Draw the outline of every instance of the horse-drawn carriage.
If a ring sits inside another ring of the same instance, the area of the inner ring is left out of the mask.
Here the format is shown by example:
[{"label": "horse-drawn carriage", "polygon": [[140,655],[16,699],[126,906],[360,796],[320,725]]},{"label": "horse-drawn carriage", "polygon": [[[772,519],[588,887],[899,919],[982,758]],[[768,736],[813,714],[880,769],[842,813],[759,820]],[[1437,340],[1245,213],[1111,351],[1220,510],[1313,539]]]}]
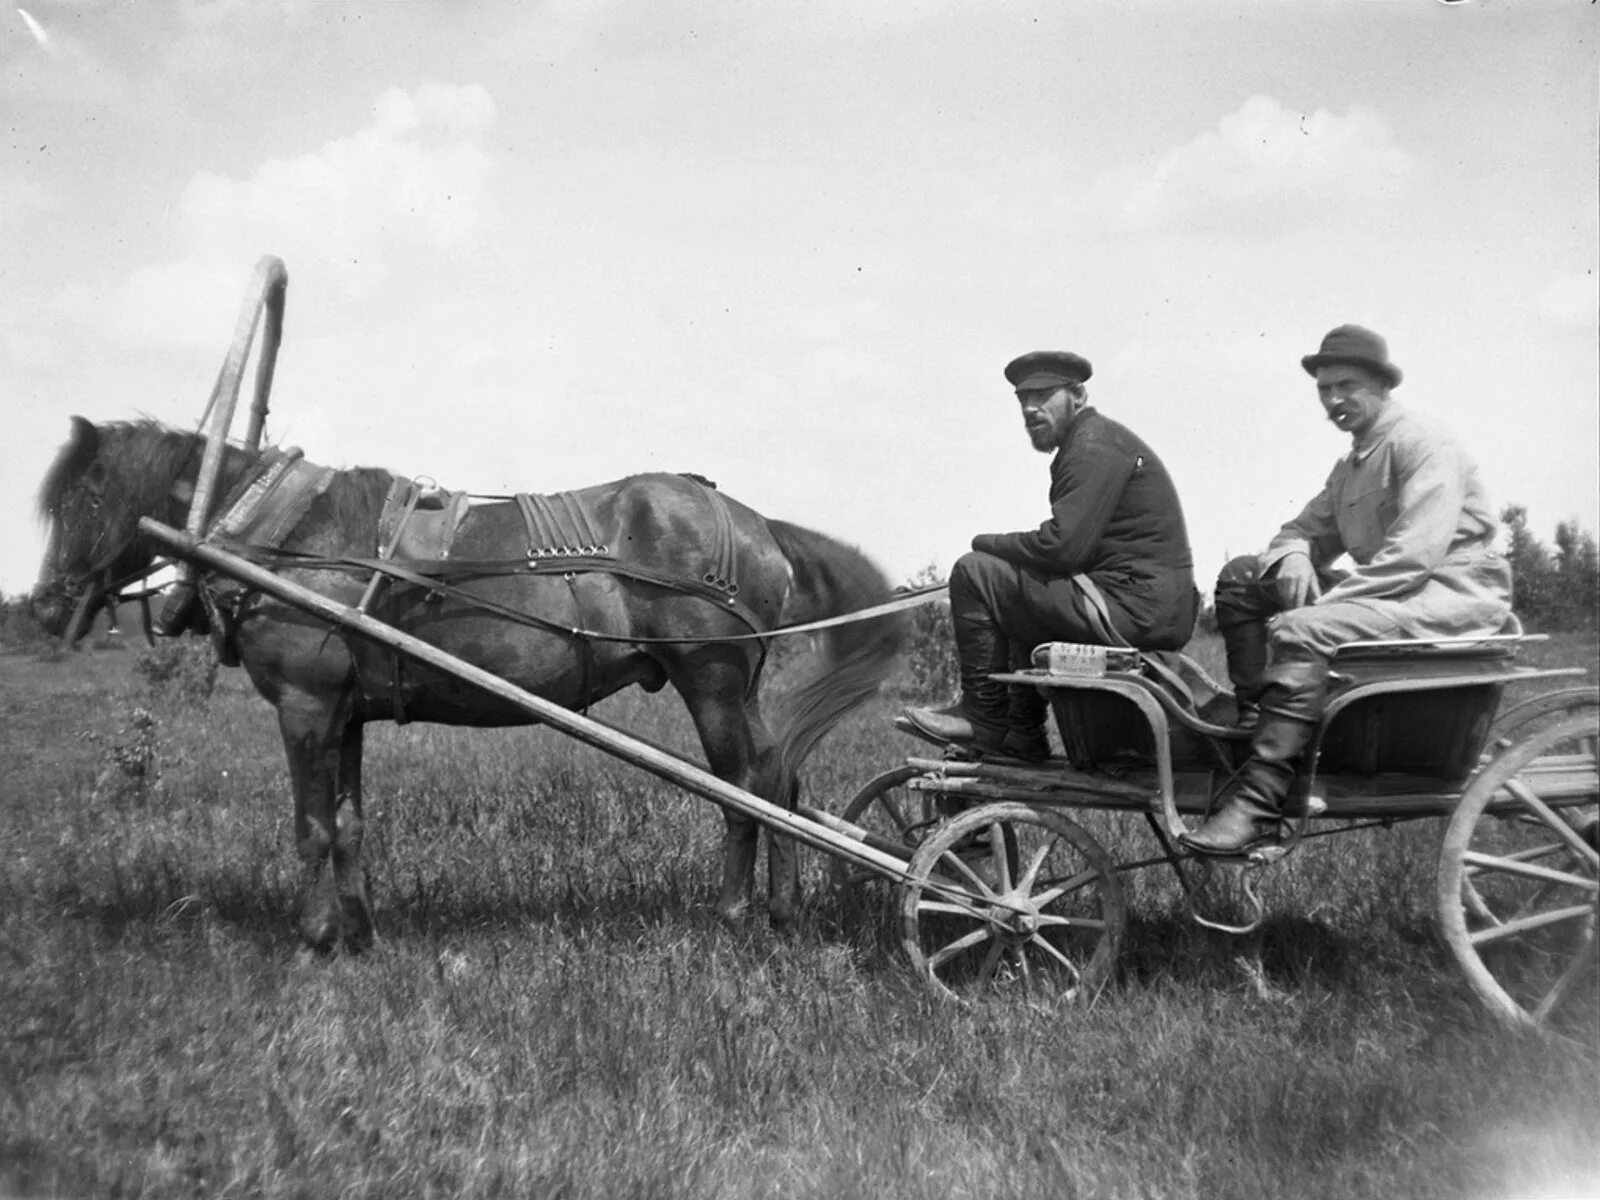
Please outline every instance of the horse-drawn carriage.
[{"label": "horse-drawn carriage", "polygon": [[[1261,916],[1249,879],[1294,848],[1311,827],[1449,817],[1437,879],[1443,932],[1477,994],[1505,1021],[1543,1026],[1571,1002],[1594,1003],[1600,855],[1596,848],[1600,694],[1564,684],[1505,704],[1507,693],[1584,673],[1519,665],[1520,633],[1468,641],[1353,644],[1334,658],[1335,688],[1299,775],[1289,838],[1221,868],[1194,860],[1178,841],[1227,786],[1250,734],[1218,716],[1228,698],[1190,662],[1134,653],[1069,673],[1042,670],[1003,677],[1047,690],[1066,753],[1043,764],[916,755],[870,782],[838,813],[795,803],[794,771],[821,734],[881,680],[894,650],[894,613],[928,596],[894,596],[854,550],[740,507],[698,479],[647,478],[551,497],[449,498],[430,507],[450,525],[435,557],[397,553],[421,502],[417,488],[383,473],[317,470],[259,445],[282,311],[283,264],[264,259],[210,407],[207,435],[80,424],[41,493],[53,530],[42,597],[68,638],[160,550],[184,566],[183,594],[204,602],[168,616],[205,627],[279,711],[295,795],[297,841],[308,871],[302,932],[316,945],[361,944],[372,935],[361,856],[360,728],[368,719],[416,719],[487,725],[541,722],[717,802],[729,820],[720,911],[736,916],[750,886],[757,826],[772,832],[770,912],[789,914],[797,885],[788,838],[829,854],[839,889],[875,877],[898,887],[905,945],[915,970],[942,993],[963,995],[1016,985],[1063,997],[1092,995],[1110,976],[1127,917],[1120,874],[1164,862],[1191,888],[1199,871],[1232,873],[1255,909],[1228,926],[1247,929]],[[710,768],[585,715],[588,702],[633,682],[653,690],[670,682],[689,704]],[[769,639],[798,631],[826,633],[840,653],[831,670],[808,686],[775,737],[761,717],[757,686]],[[1072,812],[1085,808],[1142,814],[1161,848],[1156,858],[1118,865]],[[226,442],[241,374],[262,308],[270,314],[249,432],[242,446]],[[144,440],[140,460],[115,449]]]},{"label": "horse-drawn carriage", "polygon": [[[1581,669],[1519,666],[1518,650],[1541,639],[1516,633],[1487,638],[1349,644],[1334,658],[1331,698],[1297,773],[1285,838],[1229,861],[1192,856],[1178,844],[1189,826],[1208,815],[1246,755],[1250,729],[1209,719],[1228,699],[1195,664],[1166,655],[1129,655],[1121,669],[1079,675],[1032,671],[1001,677],[1047,691],[1066,753],[1044,765],[918,756],[870,781],[844,808],[845,821],[873,831],[876,846],[898,845],[910,864],[902,902],[903,940],[911,960],[930,983],[957,991],[1058,967],[1076,990],[1099,986],[1113,962],[1127,915],[1119,875],[1162,863],[1174,868],[1200,922],[1247,933],[1264,915],[1252,876],[1288,855],[1304,837],[1428,818],[1449,818],[1438,867],[1437,910],[1443,934],[1474,989],[1491,1010],[1511,1023],[1541,1025],[1570,1000],[1594,999],[1597,877],[1597,735],[1600,731],[1600,696],[1594,687],[1553,687],[1505,705],[1505,693],[1585,674]],[[1070,813],[1076,808],[1141,814],[1161,848],[1157,857],[1118,864]],[[951,904],[937,889],[958,880],[969,890],[1007,900],[1010,907]],[[861,877],[842,865],[833,870],[836,887],[853,888]],[[1220,892],[1229,909],[1226,920],[1207,917]],[[1230,887],[1203,886],[1220,871]]]}]

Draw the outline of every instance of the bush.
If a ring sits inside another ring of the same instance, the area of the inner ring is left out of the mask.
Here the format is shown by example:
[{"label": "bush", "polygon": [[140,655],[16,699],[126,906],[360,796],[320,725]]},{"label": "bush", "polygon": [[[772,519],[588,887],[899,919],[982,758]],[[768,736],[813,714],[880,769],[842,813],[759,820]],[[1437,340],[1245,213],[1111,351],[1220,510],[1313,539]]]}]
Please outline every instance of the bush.
[{"label": "bush", "polygon": [[144,682],[152,698],[192,706],[204,706],[210,699],[214,690],[219,663],[208,639],[186,637],[178,639],[158,641],[154,647],[139,654],[134,661],[134,671]]},{"label": "bush", "polygon": [[[907,690],[909,695],[919,699],[945,701],[956,693],[959,681],[953,628],[948,601],[941,600],[911,609],[911,627],[907,642]],[[931,564],[911,580],[909,586],[914,589],[940,584],[945,580]]]},{"label": "bush", "polygon": [[42,650],[48,648],[52,641],[34,616],[27,596],[20,596],[7,599],[0,603],[0,644],[8,649],[25,650]]}]

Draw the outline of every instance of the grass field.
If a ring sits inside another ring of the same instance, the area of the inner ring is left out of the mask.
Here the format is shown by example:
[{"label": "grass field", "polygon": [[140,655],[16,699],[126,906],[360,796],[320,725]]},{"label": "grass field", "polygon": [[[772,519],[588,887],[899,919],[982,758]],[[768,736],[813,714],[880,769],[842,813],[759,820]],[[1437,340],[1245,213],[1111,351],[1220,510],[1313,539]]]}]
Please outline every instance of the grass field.
[{"label": "grass field", "polygon": [[[711,916],[722,822],[714,807],[547,731],[376,726],[368,733],[369,868],[382,940],[366,957],[319,959],[299,949],[292,930],[296,876],[286,779],[273,715],[238,672],[222,672],[209,702],[149,683],[128,651],[0,659],[0,1196],[541,1197],[1457,1197],[1526,1200],[1600,1195],[1600,1030],[1586,1043],[1504,1033],[1483,1015],[1434,927],[1432,891],[1441,825],[1433,821],[1321,840],[1278,867],[1266,890],[1270,919],[1258,934],[1236,940],[1189,923],[1167,871],[1128,879],[1132,918],[1115,983],[1086,1010],[995,1002],[968,1009],[935,1002],[911,977],[886,920],[844,920],[822,897],[823,862],[809,856],[806,915],[792,934],[722,927]],[[916,748],[888,725],[895,706],[885,698],[829,736],[811,765],[807,801],[838,812],[859,784]],[[606,719],[690,751],[688,722],[674,698],[629,694],[600,707]],[[1140,821],[1091,813],[1086,820],[1121,860],[1155,852]],[[1543,653],[1595,669],[1595,643],[1555,640]]]}]

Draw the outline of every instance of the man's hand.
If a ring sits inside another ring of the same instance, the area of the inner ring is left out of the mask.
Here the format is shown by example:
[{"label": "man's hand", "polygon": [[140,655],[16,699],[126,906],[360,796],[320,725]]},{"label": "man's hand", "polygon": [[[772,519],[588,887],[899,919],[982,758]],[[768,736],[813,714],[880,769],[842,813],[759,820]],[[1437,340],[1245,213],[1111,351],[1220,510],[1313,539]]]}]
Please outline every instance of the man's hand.
[{"label": "man's hand", "polygon": [[1321,592],[1315,571],[1309,556],[1298,551],[1284,556],[1277,565],[1275,576],[1276,589],[1280,601],[1286,609],[1304,606],[1315,601]]}]

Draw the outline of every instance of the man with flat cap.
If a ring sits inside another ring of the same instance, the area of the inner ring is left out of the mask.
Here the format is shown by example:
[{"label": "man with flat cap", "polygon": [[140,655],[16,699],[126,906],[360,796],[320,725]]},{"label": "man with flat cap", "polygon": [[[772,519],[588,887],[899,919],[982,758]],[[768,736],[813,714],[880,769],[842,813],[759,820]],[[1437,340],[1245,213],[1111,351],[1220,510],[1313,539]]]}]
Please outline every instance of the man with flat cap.
[{"label": "man with flat cap", "polygon": [[990,675],[1027,665],[1034,645],[1052,640],[1157,650],[1180,649],[1190,638],[1198,607],[1191,552],[1178,495],[1160,459],[1138,436],[1088,405],[1089,362],[1073,352],[1043,351],[1022,355],[1004,368],[1034,449],[1051,454],[1050,515],[1036,530],[979,534],[952,568],[948,587],[961,687],[960,701],[944,709],[913,708],[904,714],[915,727],[937,739],[1036,762],[1049,756],[1045,701],[1036,688],[995,682]]},{"label": "man with flat cap", "polygon": [[[1227,803],[1184,841],[1197,852],[1234,855],[1277,835],[1296,764],[1325,708],[1330,659],[1338,646],[1349,641],[1487,635],[1500,631],[1510,613],[1510,566],[1492,547],[1498,524],[1474,463],[1438,422],[1399,406],[1389,394],[1403,379],[1382,337],[1360,326],[1342,325],[1327,333],[1317,353],[1301,358],[1328,420],[1352,437],[1352,449],[1336,463],[1322,490],[1278,532],[1262,555],[1232,560],[1220,574],[1214,599],[1240,713],[1258,708],[1250,756]],[[1355,566],[1341,573],[1331,564],[1347,553]]]}]

